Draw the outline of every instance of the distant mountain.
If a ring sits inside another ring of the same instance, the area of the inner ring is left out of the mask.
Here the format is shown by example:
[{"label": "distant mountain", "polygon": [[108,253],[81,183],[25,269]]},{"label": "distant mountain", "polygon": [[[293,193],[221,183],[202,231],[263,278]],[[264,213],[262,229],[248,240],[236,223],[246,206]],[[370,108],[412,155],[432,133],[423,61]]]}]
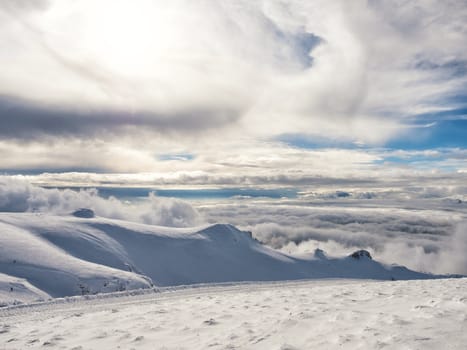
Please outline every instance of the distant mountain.
[{"label": "distant mountain", "polygon": [[269,281],[326,278],[348,278],[390,280],[424,279],[443,277],[412,271],[400,266],[387,266],[373,260],[367,251],[359,251],[342,258],[329,258],[321,249],[308,257],[294,257],[277,251],[263,245],[252,237],[251,233],[239,230],[232,225],[220,224],[194,228],[169,228],[94,217],[91,212],[80,208],[79,215],[62,216],[34,213],[0,213],[0,303],[21,302],[39,298],[58,297],[144,288],[189,284],[246,281]]}]

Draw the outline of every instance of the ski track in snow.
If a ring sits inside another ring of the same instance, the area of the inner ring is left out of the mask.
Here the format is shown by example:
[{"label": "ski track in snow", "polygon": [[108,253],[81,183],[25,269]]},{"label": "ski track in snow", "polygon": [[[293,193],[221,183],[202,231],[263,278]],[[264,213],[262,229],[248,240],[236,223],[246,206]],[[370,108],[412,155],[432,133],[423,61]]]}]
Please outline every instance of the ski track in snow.
[{"label": "ski track in snow", "polygon": [[467,277],[458,279],[398,281],[324,280],[265,283],[254,283],[167,288],[141,292],[109,294],[102,296],[66,298],[38,304],[16,306],[0,309],[0,349],[49,348],[56,349],[289,349],[467,349]]}]

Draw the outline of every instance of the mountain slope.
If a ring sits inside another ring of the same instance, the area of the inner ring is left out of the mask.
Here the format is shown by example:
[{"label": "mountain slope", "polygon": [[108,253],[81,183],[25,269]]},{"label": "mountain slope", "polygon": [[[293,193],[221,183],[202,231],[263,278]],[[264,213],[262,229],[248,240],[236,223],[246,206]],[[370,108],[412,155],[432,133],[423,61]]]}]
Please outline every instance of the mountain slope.
[{"label": "mountain slope", "polygon": [[11,304],[28,302],[32,302],[38,300],[45,300],[50,298],[51,296],[30,284],[29,282],[23,279],[10,276],[0,273],[0,307]]},{"label": "mountain slope", "polygon": [[319,278],[355,278],[388,280],[432,278],[436,276],[414,272],[402,267],[393,267],[380,264],[364,253],[338,259],[327,258],[323,252],[317,251],[315,255],[303,258],[293,257],[266,247],[251,237],[250,233],[241,231],[230,225],[215,225],[188,229],[161,227],[100,218],[86,218],[70,216],[58,216],[29,213],[0,213],[0,273],[23,279],[49,296],[55,297],[149,287],[153,284],[160,286],[168,286],[188,284],[236,281],[265,281]]}]

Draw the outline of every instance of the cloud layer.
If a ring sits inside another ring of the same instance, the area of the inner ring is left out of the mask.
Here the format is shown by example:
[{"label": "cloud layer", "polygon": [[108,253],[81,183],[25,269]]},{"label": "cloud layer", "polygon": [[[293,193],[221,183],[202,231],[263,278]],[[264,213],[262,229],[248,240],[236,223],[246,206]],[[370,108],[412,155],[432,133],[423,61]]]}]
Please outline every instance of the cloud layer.
[{"label": "cloud layer", "polygon": [[251,231],[258,240],[272,247],[293,254],[312,254],[317,247],[331,255],[341,256],[357,249],[368,249],[375,258],[389,264],[396,263],[404,265],[416,270],[437,273],[454,273],[467,274],[467,266],[463,252],[467,239],[466,223],[467,219],[467,206],[464,202],[444,200],[438,197],[404,199],[401,193],[398,199],[388,197],[381,200],[371,198],[361,199],[323,197],[312,200],[301,199],[276,201],[264,200],[250,200],[212,205],[206,204],[198,208],[207,220],[213,222],[226,221]]}]

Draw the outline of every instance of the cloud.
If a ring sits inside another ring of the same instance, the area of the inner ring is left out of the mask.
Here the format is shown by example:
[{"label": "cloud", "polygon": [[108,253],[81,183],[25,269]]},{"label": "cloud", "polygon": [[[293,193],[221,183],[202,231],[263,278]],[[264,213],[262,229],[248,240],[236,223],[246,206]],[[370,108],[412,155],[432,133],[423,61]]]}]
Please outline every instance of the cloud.
[{"label": "cloud", "polygon": [[[248,94],[242,91],[246,76],[250,76],[251,82],[264,79],[260,64],[268,69],[293,70],[312,64],[308,52],[320,41],[313,33],[288,31],[280,27],[255,6],[231,6],[227,3],[217,4],[181,2],[177,5],[166,5],[145,1],[136,6],[128,2],[97,4],[89,2],[63,6],[64,2],[54,2],[50,8],[35,16],[29,16],[18,10],[12,18],[5,16],[4,35],[16,50],[17,62],[5,76],[5,83],[0,88],[7,105],[16,98],[22,102],[1,115],[9,127],[2,136],[19,137],[25,134],[47,132],[52,135],[64,132],[91,137],[108,129],[114,130],[123,125],[148,126],[160,131],[168,130],[191,131],[200,128],[205,129],[236,121],[251,102]],[[38,81],[31,76],[33,69],[44,69],[55,82]],[[64,17],[85,18],[86,26],[76,23],[65,30],[60,24]],[[122,21],[131,24],[124,28],[120,25]],[[107,11],[107,5],[112,5],[112,12]],[[27,92],[20,87],[28,84]],[[232,75],[232,66],[238,69]],[[62,35],[55,33],[59,27]],[[100,40],[105,40],[106,45],[101,45]]]},{"label": "cloud", "polygon": [[457,225],[454,234],[450,237],[449,246],[450,249],[445,250],[440,254],[438,264],[440,265],[439,269],[445,271],[451,271],[455,273],[463,274],[467,274],[467,257],[465,253],[467,248],[467,221],[463,221]]},{"label": "cloud", "polygon": [[416,270],[437,273],[456,273],[467,274],[467,266],[463,252],[465,245],[465,220],[467,216],[467,206],[460,203],[447,203],[440,197],[410,199],[401,193],[398,199],[389,197],[381,199],[335,199],[323,198],[311,200],[298,199],[294,200],[245,200],[211,205],[205,204],[197,208],[209,222],[229,222],[252,232],[254,237],[265,244],[292,254],[312,254],[316,248],[322,249],[331,256],[343,256],[356,249],[368,249],[376,259],[389,264],[397,263]]},{"label": "cloud", "polygon": [[[181,0],[172,2],[142,1],[136,5],[129,1],[22,1],[3,1],[0,9],[1,39],[7,49],[1,52],[0,95],[0,137],[27,139],[47,136],[52,138],[73,135],[82,138],[100,137],[116,141],[119,134],[140,135],[142,129],[161,134],[173,132],[191,135],[213,129],[231,129],[233,135],[241,132],[252,137],[272,137],[285,133],[303,133],[307,135],[324,135],[329,138],[380,144],[398,134],[419,114],[449,108],[448,100],[467,84],[464,66],[467,58],[463,49],[466,11],[461,2],[425,2],[409,1],[399,6],[393,2],[302,1],[296,0],[286,3],[279,1],[195,2]],[[221,141],[215,133],[209,135],[213,141]]]},{"label": "cloud", "polygon": [[161,198],[151,193],[146,200],[133,204],[127,203],[114,197],[104,198],[100,197],[97,190],[93,189],[75,191],[68,189],[63,190],[55,189],[47,189],[31,185],[25,181],[15,180],[5,177],[0,177],[0,211],[13,212],[48,212],[60,214],[69,214],[79,208],[90,208],[99,216],[157,225],[179,227],[194,226],[203,222],[197,210],[188,203],[177,199]]},{"label": "cloud", "polygon": [[178,132],[189,131],[193,133],[221,127],[221,124],[230,124],[239,114],[234,111],[216,109],[204,110],[193,110],[168,113],[163,115],[150,112],[136,112],[128,110],[92,110],[84,111],[74,108],[53,108],[40,104],[33,104],[26,101],[0,96],[0,117],[1,123],[0,138],[7,139],[39,140],[48,136],[62,137],[91,138],[98,136],[115,136],[126,132],[132,134],[136,132],[138,128],[144,128],[146,132],[150,130],[159,134],[170,132]]},{"label": "cloud", "polygon": [[[147,141],[138,138],[129,140],[122,137],[119,144],[110,145],[102,140],[91,142],[69,139],[45,144],[38,142],[0,142],[1,172],[9,174],[25,174],[22,178],[34,183],[49,186],[122,186],[159,187],[168,186],[201,187],[293,187],[308,197],[338,197],[336,190],[351,193],[349,199],[373,197],[390,196],[410,196],[417,199],[420,194],[462,198],[466,195],[465,176],[462,171],[465,167],[465,151],[461,149],[445,149],[418,151],[398,151],[379,149],[298,149],[279,143],[254,142],[242,139],[216,147],[211,146],[208,140],[201,138],[186,148],[174,138],[171,144],[158,139]],[[158,150],[172,150],[166,153]]]},{"label": "cloud", "polygon": [[[453,172],[465,168],[461,149],[442,152],[439,158],[401,164],[385,164],[390,151],[372,148],[399,139],[430,137],[443,123],[421,130],[420,125],[428,125],[448,116],[436,114],[465,109],[465,99],[454,97],[466,87],[464,38],[466,10],[457,2],[396,3],[329,1],[198,1],[179,0],[170,2],[142,0],[136,5],[129,0],[111,1],[22,1],[4,1],[0,5],[0,65],[0,145],[1,171],[10,173],[67,172],[153,173],[152,184],[175,184],[244,185],[262,184],[296,186],[325,184],[323,178],[330,178],[337,182],[368,181],[425,174],[440,168]],[[292,142],[285,142],[290,135],[327,149],[297,150]],[[166,154],[194,154],[191,162],[162,162]]]},{"label": "cloud", "polygon": [[[140,185],[141,173],[146,173],[146,184],[204,184],[208,185],[239,184],[278,183],[291,184],[324,182],[324,177],[335,177],[337,165],[343,177],[334,181],[340,182],[358,181],[351,173],[363,168],[364,164],[369,164],[378,158],[374,155],[356,150],[301,150],[292,148],[280,143],[263,142],[240,138],[232,141],[227,140],[221,145],[214,146],[209,138],[199,137],[190,141],[185,138],[175,137],[169,141],[159,138],[146,139],[145,137],[121,137],[118,144],[110,144],[104,140],[97,139],[90,141],[75,139],[66,139],[45,143],[37,141],[26,142],[0,141],[0,156],[3,160],[0,171],[17,169],[22,170],[41,170],[50,169],[52,173],[63,172],[74,167],[96,169],[100,172],[130,174],[127,176],[101,175],[102,181],[134,181]],[[168,154],[189,154],[193,154],[193,159],[188,162],[181,160],[168,162],[163,158]],[[71,179],[80,177],[79,174],[68,175],[46,174],[42,178]],[[99,175],[81,174],[82,178],[99,180]]]},{"label": "cloud", "polygon": [[45,10],[50,5],[49,0],[3,0],[0,6],[4,9],[11,11],[16,11],[25,12],[32,11]]}]

